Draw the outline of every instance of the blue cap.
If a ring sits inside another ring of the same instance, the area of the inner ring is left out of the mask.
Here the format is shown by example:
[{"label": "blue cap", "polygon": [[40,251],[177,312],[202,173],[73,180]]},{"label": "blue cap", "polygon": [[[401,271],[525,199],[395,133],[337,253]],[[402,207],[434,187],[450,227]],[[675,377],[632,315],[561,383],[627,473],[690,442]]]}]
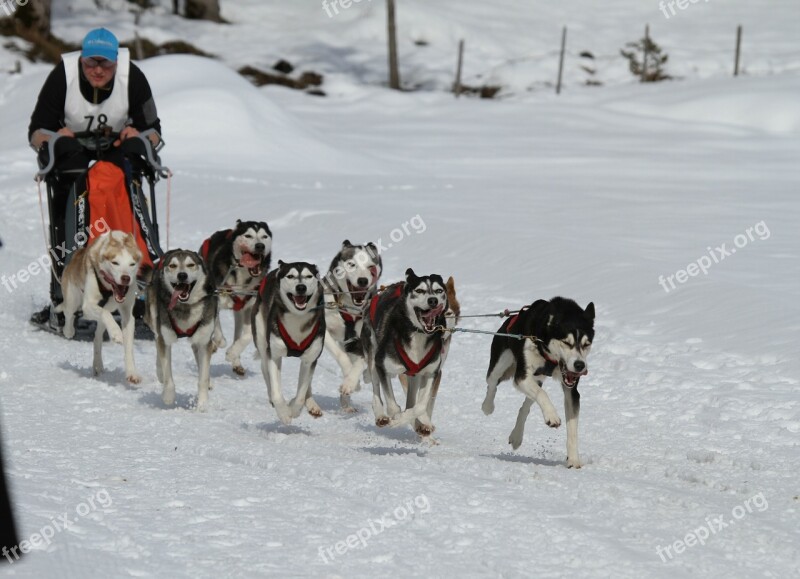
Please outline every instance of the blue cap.
[{"label": "blue cap", "polygon": [[90,31],[85,37],[82,44],[82,57],[88,58],[91,57],[97,57],[104,58],[111,61],[116,61],[118,56],[119,41],[112,32],[104,28],[99,28]]}]

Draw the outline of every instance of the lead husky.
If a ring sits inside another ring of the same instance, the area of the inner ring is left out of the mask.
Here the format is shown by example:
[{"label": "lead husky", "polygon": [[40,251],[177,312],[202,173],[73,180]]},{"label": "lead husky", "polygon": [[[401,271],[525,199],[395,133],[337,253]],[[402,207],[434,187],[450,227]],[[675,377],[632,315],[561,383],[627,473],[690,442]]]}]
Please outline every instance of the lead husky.
[{"label": "lead husky", "polygon": [[[406,281],[391,285],[371,300],[369,316],[362,329],[362,343],[366,353],[373,387],[373,408],[377,426],[397,426],[418,420],[417,432],[424,436],[430,435],[434,429],[429,416],[429,401],[432,395],[434,378],[442,366],[444,345],[442,333],[436,329],[446,325],[445,312],[448,306],[444,280],[439,275],[417,276],[410,267],[406,272]],[[401,411],[394,396],[391,377],[405,373],[409,379],[405,411]],[[381,397],[381,390],[386,399],[386,408]]]},{"label": "lead husky", "polygon": [[217,318],[218,298],[208,277],[206,267],[200,255],[192,251],[177,249],[168,252],[160,260],[147,291],[147,306],[145,320],[156,337],[158,379],[163,386],[162,397],[164,404],[171,406],[175,401],[175,384],[173,380],[171,359],[172,345],[185,336],[189,338],[198,368],[198,384],[197,407],[199,411],[206,411],[210,386],[210,360],[213,349],[212,338]]},{"label": "lead husky", "polygon": [[[104,371],[102,357],[103,333],[107,330],[110,337],[114,342],[123,344],[126,377],[129,382],[136,384],[141,381],[134,364],[133,347],[135,323],[132,314],[136,298],[135,280],[143,257],[134,238],[130,233],[115,230],[104,233],[89,246],[79,249],[66,267],[61,281],[64,301],[54,310],[65,314],[64,337],[71,338],[75,335],[74,316],[78,310],[82,310],[84,318],[97,321],[94,339],[93,371],[96,376]],[[120,314],[122,329],[111,314],[117,310]]]},{"label": "lead husky", "polygon": [[359,338],[365,313],[371,299],[376,294],[378,281],[382,272],[382,262],[376,244],[354,245],[348,240],[344,240],[340,251],[333,259],[324,280],[326,307],[326,328],[325,347],[334,357],[342,370],[343,381],[340,387],[340,403],[343,410],[350,412],[355,412],[350,402],[350,394],[360,388],[359,379],[367,366],[361,342]]},{"label": "lead husky", "polygon": [[581,468],[578,450],[578,420],[580,405],[580,395],[577,389],[580,377],[589,373],[586,361],[593,341],[595,310],[592,302],[584,310],[570,299],[556,297],[549,301],[538,300],[504,322],[497,332],[532,337],[523,340],[496,335],[492,342],[490,363],[487,375],[487,394],[482,406],[483,412],[488,415],[494,411],[494,400],[498,383],[513,377],[515,387],[526,396],[508,441],[515,450],[522,444],[525,423],[534,400],[540,407],[546,424],[554,428],[560,426],[561,421],[548,395],[541,387],[546,377],[551,376],[562,384],[567,425],[567,465],[571,468]]},{"label": "lead husky", "polygon": [[[321,353],[326,329],[322,288],[318,278],[319,274],[316,266],[305,262],[284,263],[279,261],[279,267],[268,274],[262,283],[255,301],[252,324],[253,336],[261,361],[262,372],[268,389],[269,399],[279,418],[286,425],[299,416],[304,405],[314,418],[322,416],[322,411],[312,396],[311,385],[316,364]],[[281,388],[281,364],[284,357],[299,357],[301,363],[296,396],[287,404]]]},{"label": "lead husky", "polygon": [[[244,375],[245,371],[241,363],[241,354],[249,344],[252,336],[250,325],[255,294],[260,284],[269,270],[271,258],[272,234],[266,222],[237,220],[235,228],[216,232],[202,244],[200,253],[207,265],[210,279],[214,288],[220,291],[219,310],[230,309],[234,311],[234,342],[226,352],[226,360],[232,364],[233,371],[239,375]],[[214,344],[215,348],[223,348],[226,344],[218,318],[217,319]]]}]

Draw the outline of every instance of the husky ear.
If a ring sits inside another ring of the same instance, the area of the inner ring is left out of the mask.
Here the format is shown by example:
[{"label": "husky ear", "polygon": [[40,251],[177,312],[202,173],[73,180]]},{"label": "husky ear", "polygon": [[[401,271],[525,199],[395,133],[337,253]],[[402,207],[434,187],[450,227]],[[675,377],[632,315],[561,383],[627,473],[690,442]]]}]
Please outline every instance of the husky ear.
[{"label": "husky ear", "polygon": [[366,246],[371,249],[376,253],[377,253],[377,246],[372,242],[368,242]]},{"label": "husky ear", "polygon": [[587,307],[586,306],[585,312],[589,318],[592,322],[595,318],[595,308],[593,302],[590,302]]},{"label": "husky ear", "polygon": [[449,277],[446,283],[446,289],[452,293],[456,292],[455,291],[455,287],[454,280],[453,276],[449,276]]},{"label": "husky ear", "polygon": [[236,221],[236,225],[237,227],[242,223],[241,219],[237,219]]},{"label": "husky ear", "polygon": [[412,268],[408,268],[405,273],[406,275],[406,282],[411,284],[414,280],[419,279],[417,275],[414,272]]},{"label": "husky ear", "polygon": [[278,263],[279,264],[277,265],[282,266],[286,264],[281,260],[279,258]]},{"label": "husky ear", "polygon": [[350,239],[345,239],[342,243],[342,247],[343,249],[353,247],[352,243],[348,240]]}]

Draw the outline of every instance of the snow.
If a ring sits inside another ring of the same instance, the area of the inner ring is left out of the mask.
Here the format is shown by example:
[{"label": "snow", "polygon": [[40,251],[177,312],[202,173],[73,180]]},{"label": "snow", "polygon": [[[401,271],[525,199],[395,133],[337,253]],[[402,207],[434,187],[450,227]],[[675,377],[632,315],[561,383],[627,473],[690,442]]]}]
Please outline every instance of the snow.
[{"label": "snow", "polygon": [[[325,416],[281,426],[269,404],[257,361],[245,354],[246,377],[235,377],[220,352],[213,358],[209,412],[195,413],[196,371],[188,345],[179,343],[172,356],[179,398],[175,409],[161,405],[153,342],[136,342],[135,355],[143,384],[125,385],[121,347],[105,344],[106,375],[91,376],[91,346],[36,332],[26,318],[47,299],[47,281],[41,273],[11,292],[0,286],[0,395],[4,448],[22,539],[52,528],[66,512],[72,524],[3,572],[12,577],[408,576],[545,577],[795,577],[800,561],[796,474],[800,417],[795,341],[800,325],[798,172],[800,115],[795,2],[771,1],[769,9],[742,1],[696,3],[667,21],[656,4],[619,0],[597,3],[426,2],[399,3],[406,78],[431,90],[400,94],[384,90],[383,2],[362,2],[330,20],[317,3],[224,2],[229,27],[184,22],[165,15],[145,17],[146,35],[166,40],[188,33],[199,47],[226,55],[222,63],[179,55],[142,62],[156,95],[168,145],[161,158],[175,171],[170,210],[170,246],[196,248],[210,233],[243,218],[267,219],[275,235],[274,258],[311,260],[325,268],[343,240],[392,243],[384,254],[384,282],[400,279],[406,268],[455,276],[463,313],[496,312],[560,294],[597,306],[597,337],[581,387],[580,471],[565,468],[565,428],[550,430],[533,409],[522,448],[513,452],[506,442],[523,397],[505,382],[491,418],[481,413],[490,338],[472,334],[456,334],[433,418],[438,444],[421,443],[409,429],[376,429],[367,390],[354,394],[357,415],[338,412],[338,366],[325,352],[312,385]],[[0,181],[6,206],[0,214],[0,274],[9,278],[44,252],[32,154],[24,143],[30,109],[49,67],[25,65],[22,75],[4,75],[0,89]],[[555,76],[553,58],[501,65],[520,56],[542,54],[557,46],[561,24],[569,23],[574,46],[612,56],[648,19],[655,38],[668,48],[682,81],[641,87],[607,61],[607,87],[586,89],[574,66],[560,98],[543,86]],[[256,46],[264,46],[262,67],[281,57],[327,74],[325,100],[278,88],[255,89],[225,67],[243,65]],[[492,74],[510,87],[501,101],[455,100],[443,91],[453,79],[454,42],[467,36],[469,74]],[[56,8],[57,32],[78,39],[86,27],[114,20],[87,0]],[[738,22],[745,23],[747,76],[730,79],[733,33]],[[738,250],[681,284],[675,276],[722,246]],[[461,326],[493,331],[499,319],[464,319]],[[285,391],[295,388],[298,365],[285,363]],[[560,409],[560,388],[549,381],[544,387]],[[161,218],[166,216],[165,183],[159,184]],[[658,278],[673,276],[676,287],[665,292]],[[412,38],[430,40],[425,59]],[[348,537],[361,535],[366,546],[346,547]],[[15,57],[0,48],[1,69]],[[226,311],[222,322],[230,338],[233,320]],[[690,546],[689,532],[708,539]]]}]

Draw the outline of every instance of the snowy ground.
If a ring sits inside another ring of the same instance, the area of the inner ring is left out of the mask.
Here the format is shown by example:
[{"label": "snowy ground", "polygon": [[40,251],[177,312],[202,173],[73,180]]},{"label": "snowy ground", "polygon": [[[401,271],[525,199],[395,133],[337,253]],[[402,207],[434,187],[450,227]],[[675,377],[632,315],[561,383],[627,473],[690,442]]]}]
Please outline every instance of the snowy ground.
[{"label": "snowy ground", "polygon": [[[458,576],[501,577],[788,577],[800,566],[797,475],[800,410],[795,343],[800,326],[797,159],[800,155],[800,77],[785,54],[798,54],[789,2],[773,2],[769,12],[744,1],[690,5],[680,21],[662,19],[656,4],[639,14],[685,40],[700,22],[716,22],[709,37],[726,36],[737,19],[756,29],[784,21],[760,47],[775,69],[734,80],[713,69],[713,59],[697,59],[698,78],[651,88],[620,81],[602,90],[572,89],[560,98],[535,92],[490,104],[429,91],[402,95],[360,85],[342,73],[334,99],[317,99],[280,89],[255,90],[222,65],[188,57],[162,57],[143,64],[154,88],[169,145],[162,157],[175,170],[170,246],[196,248],[207,235],[243,217],[266,219],[275,233],[275,258],[313,260],[325,268],[343,239],[387,241],[385,281],[397,280],[406,268],[455,276],[464,314],[493,312],[561,294],[598,307],[596,344],[583,380],[580,440],[584,469],[565,469],[565,431],[548,429],[534,408],[519,452],[506,445],[522,397],[507,384],[501,387],[493,417],[480,412],[490,342],[487,336],[456,335],[434,415],[438,445],[422,444],[410,430],[374,428],[367,391],[355,395],[358,415],[338,412],[336,363],[324,353],[313,385],[325,416],[281,427],[269,406],[257,362],[246,356],[247,376],[233,377],[221,353],[214,359],[209,413],[194,413],[195,370],[185,343],[174,352],[179,407],[164,409],[155,376],[153,343],[136,343],[136,357],[145,383],[135,388],[124,384],[121,347],[106,346],[107,375],[91,377],[91,347],[35,332],[25,320],[47,297],[43,274],[10,293],[0,286],[0,397],[5,455],[23,538],[54,529],[52,539],[3,572],[14,577]],[[22,146],[30,108],[48,68],[35,67],[24,75],[4,76],[0,90],[0,177],[6,206],[0,215],[0,276],[16,273],[44,253],[31,152]],[[455,13],[434,7],[430,37],[480,31],[489,5],[470,4]],[[618,0],[578,12],[543,7],[551,29],[570,19],[612,27],[614,15],[629,15],[632,1]],[[666,291],[659,282],[707,258],[707,270]],[[519,33],[533,17],[527,12],[490,34],[499,54],[509,28]],[[268,22],[272,30],[283,16],[301,21],[307,13],[283,7]],[[355,38],[352,57],[377,60],[380,48],[362,49]],[[464,320],[462,326],[492,330],[499,320]],[[605,32],[598,52],[612,53],[620,45]],[[416,216],[425,226],[389,238]],[[295,386],[296,364],[285,369],[287,391]],[[343,23],[362,28],[354,4]],[[360,534],[367,546],[345,547],[348,536]],[[545,386],[560,408],[560,387]],[[80,13],[63,28],[81,30]],[[64,514],[72,523],[66,530],[54,530]],[[240,2],[243,15],[260,3]],[[246,25],[242,38],[258,38]],[[422,15],[422,2],[407,3]]]}]

